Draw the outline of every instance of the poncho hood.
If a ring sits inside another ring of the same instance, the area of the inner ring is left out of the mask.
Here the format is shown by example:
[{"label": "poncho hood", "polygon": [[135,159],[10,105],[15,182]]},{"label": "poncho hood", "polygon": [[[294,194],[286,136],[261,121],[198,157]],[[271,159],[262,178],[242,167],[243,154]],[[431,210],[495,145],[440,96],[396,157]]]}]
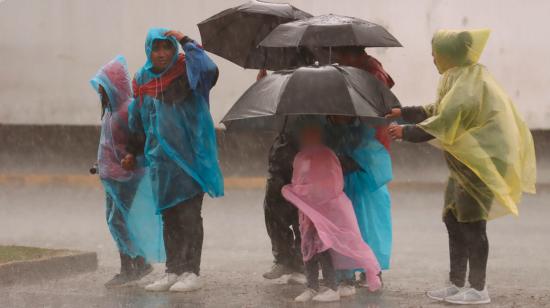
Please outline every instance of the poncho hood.
[{"label": "poncho hood", "polygon": [[[170,30],[166,28],[150,28],[147,34],[145,42],[145,51],[147,58],[147,60],[143,68],[144,69],[155,75],[161,76],[165,72],[169,70],[174,64],[177,61],[178,55],[179,46],[177,41],[174,37],[170,36],[166,36],[165,33]],[[151,55],[153,48],[153,44],[155,40],[166,40],[170,42],[174,47],[176,51],[170,65],[165,69],[165,71],[159,74],[154,74],[152,71],[153,65],[151,59]]]},{"label": "poncho hood", "polygon": [[109,99],[110,111],[114,112],[120,109],[121,106],[126,107],[132,96],[131,84],[126,61],[124,57],[119,55],[103,66],[89,82],[98,94],[99,86],[103,87]]},{"label": "poncho hood", "polygon": [[457,66],[469,65],[477,63],[484,49],[490,34],[490,29],[474,29],[470,30],[460,29],[442,29],[435,33],[432,40],[432,47],[438,70],[443,73],[450,68]]}]

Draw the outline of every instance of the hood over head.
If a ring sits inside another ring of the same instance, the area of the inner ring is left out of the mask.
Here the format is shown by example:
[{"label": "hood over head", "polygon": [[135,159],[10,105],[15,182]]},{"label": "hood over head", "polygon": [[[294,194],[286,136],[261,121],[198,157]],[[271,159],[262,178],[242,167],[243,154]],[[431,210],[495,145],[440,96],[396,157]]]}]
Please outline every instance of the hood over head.
[{"label": "hood over head", "polygon": [[126,61],[124,57],[119,55],[103,66],[90,81],[90,83],[97,93],[99,93],[99,86],[103,87],[108,97],[111,110],[117,110],[127,101],[132,98],[131,79],[128,70]]},{"label": "hood over head", "polygon": [[170,29],[164,28],[150,28],[147,34],[145,42],[145,51],[147,58],[144,68],[150,72],[153,66],[151,59],[151,55],[153,48],[153,44],[155,40],[166,40],[170,42],[174,47],[176,51],[172,60],[171,64],[167,67],[166,72],[175,63],[178,57],[178,48],[179,46],[177,40],[171,36],[167,36],[163,35]]},{"label": "hood over head", "polygon": [[447,29],[443,29],[437,31],[434,35],[432,41],[432,47],[438,70],[442,73],[451,68],[457,66],[471,65],[477,63],[483,51],[490,34],[490,29],[471,29],[473,30],[461,29],[451,30]]}]

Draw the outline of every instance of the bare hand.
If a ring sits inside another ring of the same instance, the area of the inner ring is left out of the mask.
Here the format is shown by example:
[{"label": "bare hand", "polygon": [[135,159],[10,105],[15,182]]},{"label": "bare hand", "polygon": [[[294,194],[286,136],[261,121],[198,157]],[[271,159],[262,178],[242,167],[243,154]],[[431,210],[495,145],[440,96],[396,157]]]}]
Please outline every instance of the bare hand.
[{"label": "bare hand", "polygon": [[178,42],[186,36],[181,32],[176,30],[170,30],[164,33],[165,36],[170,36],[174,37]]},{"label": "bare hand", "polygon": [[388,128],[388,132],[390,136],[391,136],[393,140],[402,140],[403,136],[403,126],[401,125],[391,124]]},{"label": "bare hand", "polygon": [[401,108],[393,108],[390,113],[389,113],[384,116],[389,119],[394,119],[402,117]]},{"label": "bare hand", "polygon": [[121,164],[122,168],[128,171],[132,171],[135,167],[136,165],[136,161],[135,156],[131,154],[127,154],[121,161]]},{"label": "bare hand", "polygon": [[267,76],[267,71],[266,69],[263,69],[259,70],[259,71],[257,75],[257,81],[261,80],[262,79]]}]

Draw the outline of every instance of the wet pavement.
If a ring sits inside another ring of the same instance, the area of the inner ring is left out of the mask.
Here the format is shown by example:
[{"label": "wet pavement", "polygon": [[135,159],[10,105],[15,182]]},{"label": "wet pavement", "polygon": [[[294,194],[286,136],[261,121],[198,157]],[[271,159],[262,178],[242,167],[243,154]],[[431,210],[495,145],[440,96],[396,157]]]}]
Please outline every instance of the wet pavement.
[{"label": "wet pavement", "polygon": [[[147,293],[138,286],[115,290],[106,290],[103,285],[118,269],[117,253],[104,221],[103,195],[99,188],[66,186],[24,186],[2,185],[0,189],[0,243],[97,251],[99,258],[99,271],[59,280],[0,288],[0,307],[272,307],[450,307],[430,300],[423,295],[426,289],[440,286],[445,283],[448,270],[448,254],[445,228],[440,219],[443,187],[437,185],[430,188],[401,185],[392,191],[394,226],[394,251],[391,271],[384,272],[385,290],[381,295],[370,294],[362,288],[358,295],[335,304],[296,304],[291,301],[304,287],[284,284],[284,280],[268,281],[260,275],[271,267],[270,247],[264,225],[262,206],[263,190],[229,190],[223,199],[206,199],[203,214],[205,225],[205,237],[202,267],[203,290],[189,294]],[[538,195],[525,197],[518,218],[506,217],[489,223],[490,252],[488,274],[488,285],[494,303],[484,307],[550,307],[550,222],[550,191],[541,191]],[[161,274],[164,266],[157,265],[152,278]]]}]

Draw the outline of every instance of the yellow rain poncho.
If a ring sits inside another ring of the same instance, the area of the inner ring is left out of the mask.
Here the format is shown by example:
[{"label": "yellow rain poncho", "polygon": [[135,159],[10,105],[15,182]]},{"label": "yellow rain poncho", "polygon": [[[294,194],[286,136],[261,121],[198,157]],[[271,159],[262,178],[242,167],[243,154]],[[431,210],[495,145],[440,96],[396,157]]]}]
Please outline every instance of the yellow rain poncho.
[{"label": "yellow rain poncho", "polygon": [[444,150],[451,173],[446,195],[446,210],[452,210],[459,222],[470,222],[491,219],[512,213],[518,215],[517,205],[520,201],[523,192],[535,193],[536,163],[533,140],[530,131],[520,116],[511,100],[483,65],[477,63],[491,32],[483,28],[482,30],[440,30],[434,36],[432,43],[436,66],[442,75],[438,89],[437,103],[424,107],[429,117],[418,126],[436,138],[433,143]]}]

